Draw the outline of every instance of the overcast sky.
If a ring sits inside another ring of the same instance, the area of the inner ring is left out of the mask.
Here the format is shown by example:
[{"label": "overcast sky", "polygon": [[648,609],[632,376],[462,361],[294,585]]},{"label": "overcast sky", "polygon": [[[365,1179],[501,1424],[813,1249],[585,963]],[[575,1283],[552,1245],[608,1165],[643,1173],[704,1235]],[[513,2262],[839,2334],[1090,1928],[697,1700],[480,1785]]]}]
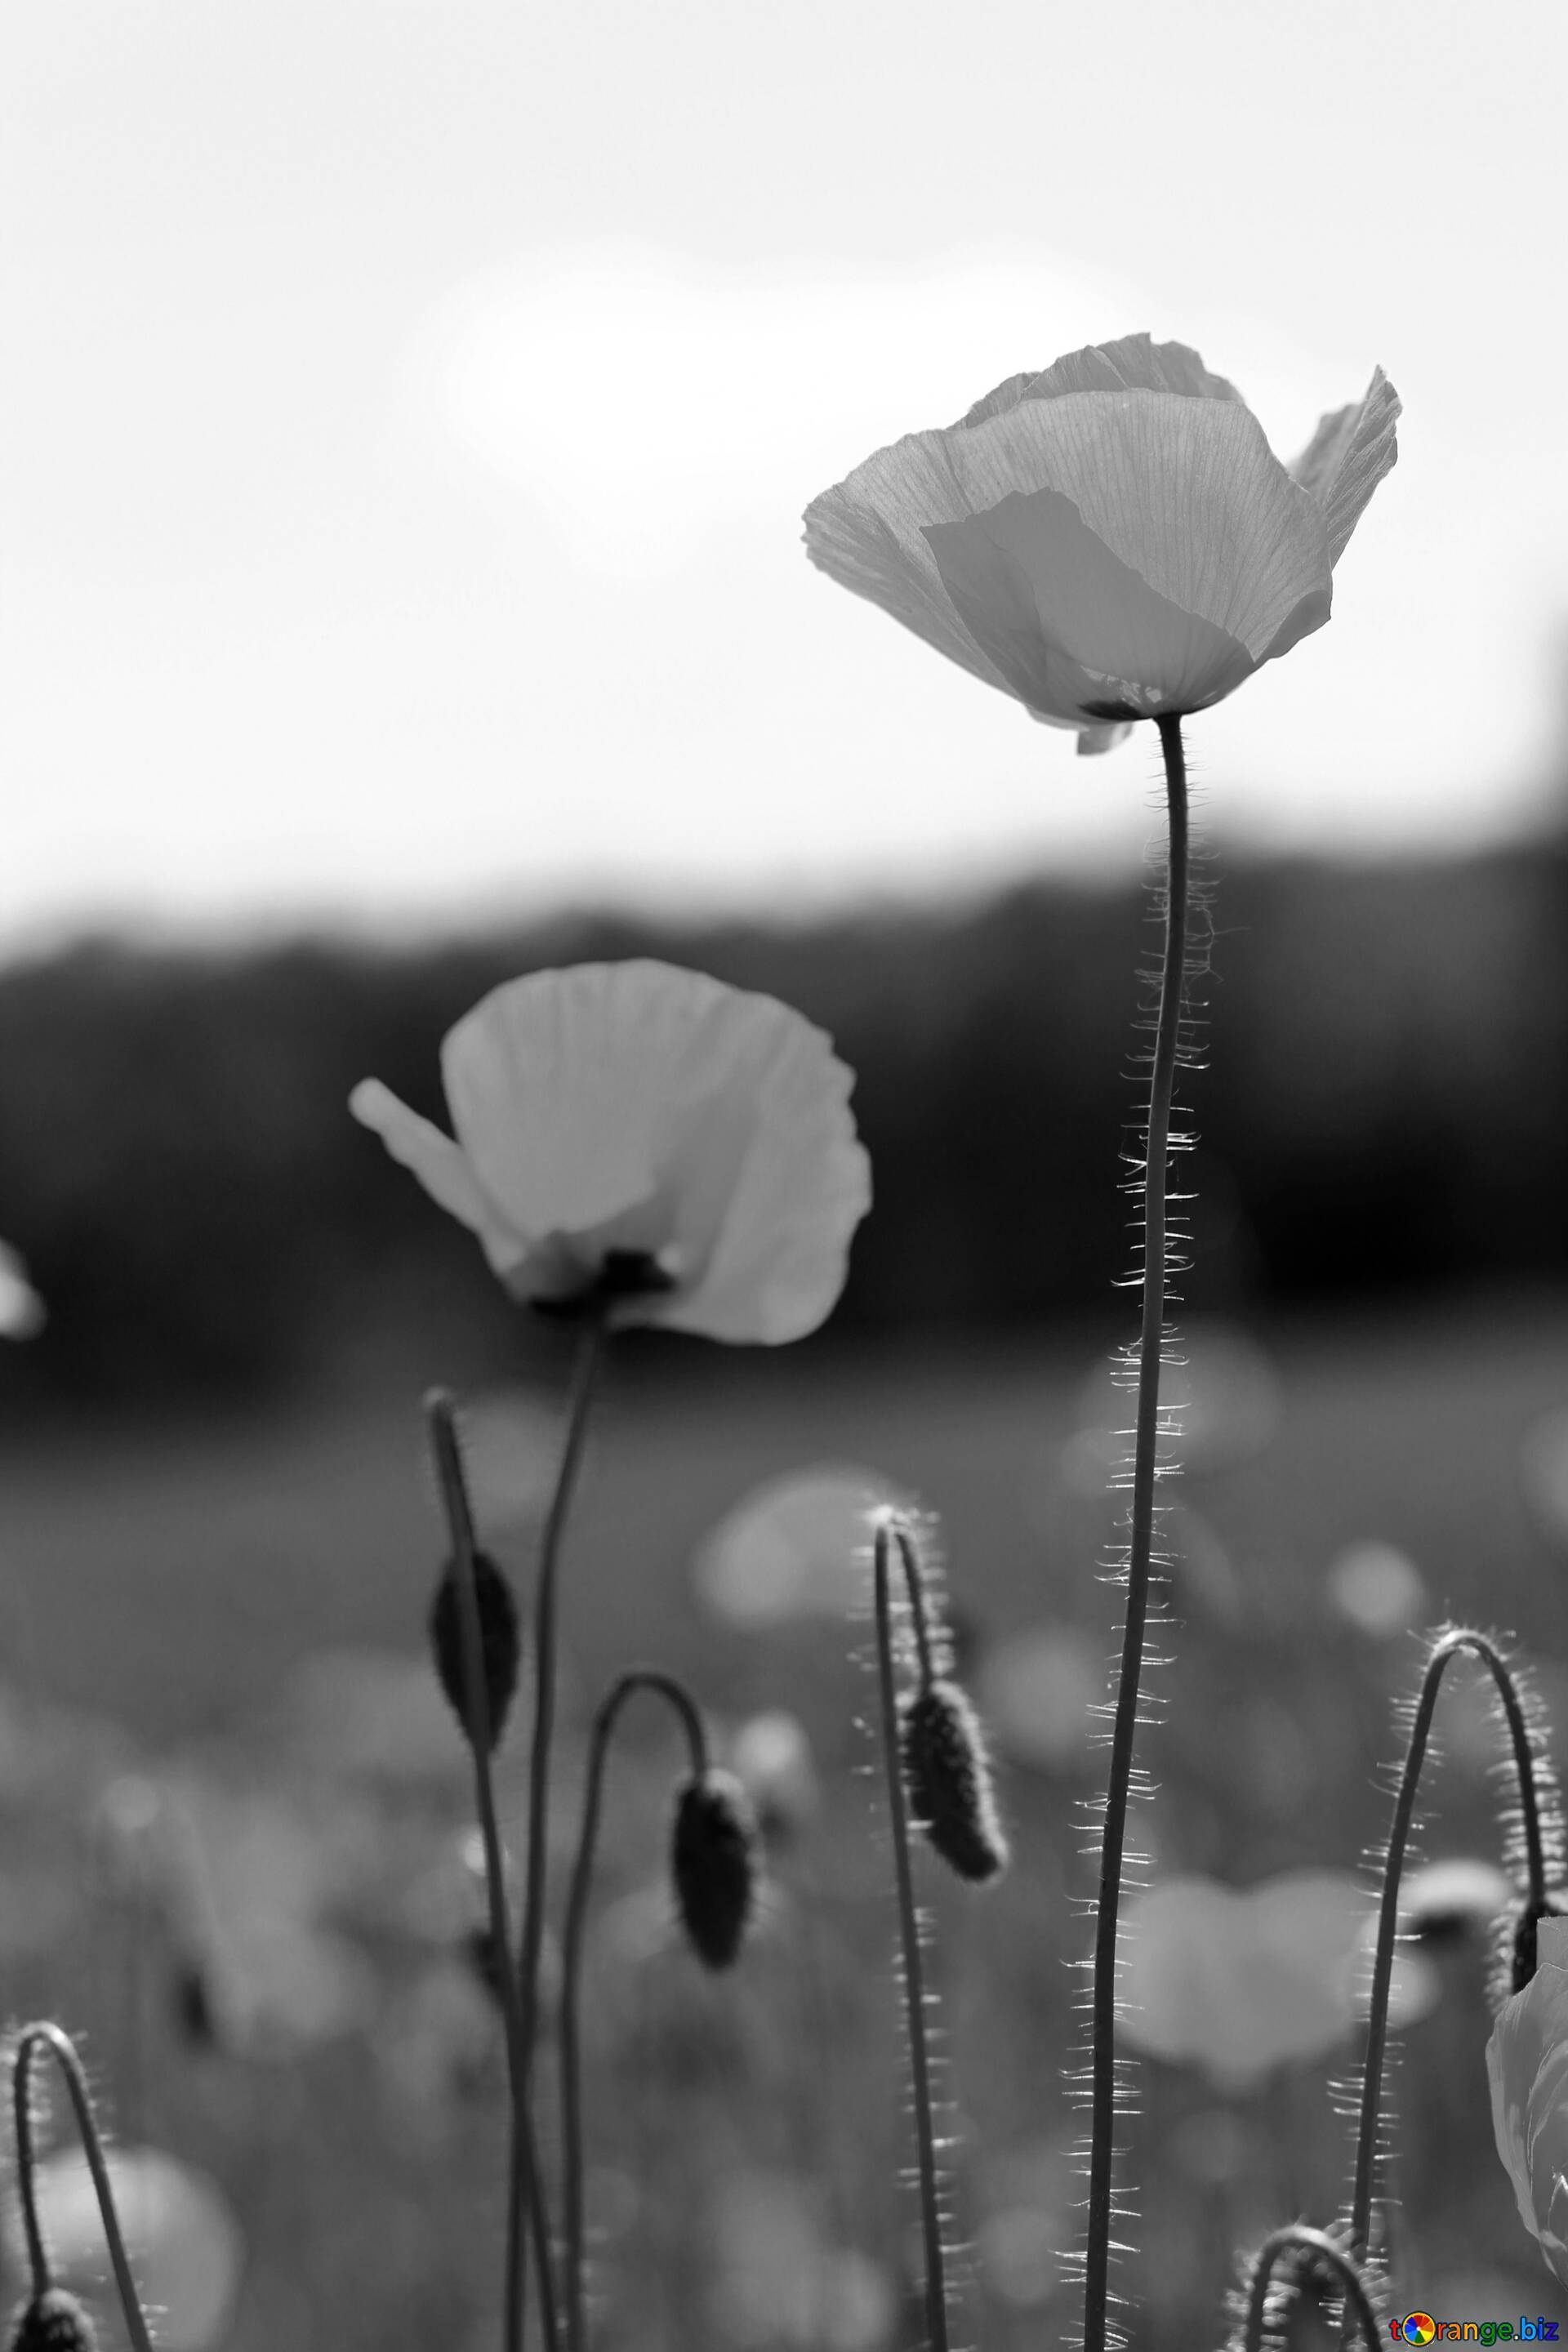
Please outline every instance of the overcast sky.
[{"label": "overcast sky", "polygon": [[934,888],[1045,864],[1135,863],[1154,819],[1152,730],[1096,761],[811,569],[800,544],[801,509],[885,441],[952,420],[1004,374],[1141,328],[1189,341],[1242,388],[1287,458],[1384,363],[1405,400],[1400,454],[1338,569],[1332,622],[1188,730],[1211,830],[1321,849],[1477,841],[1536,822],[1568,753],[1568,321],[1561,296],[1568,15],[1557,0],[20,0],[0,31],[0,217],[5,425],[0,437],[0,732],[7,796],[0,921],[12,942],[94,919],[443,919],[597,889],[790,908],[861,887]]}]

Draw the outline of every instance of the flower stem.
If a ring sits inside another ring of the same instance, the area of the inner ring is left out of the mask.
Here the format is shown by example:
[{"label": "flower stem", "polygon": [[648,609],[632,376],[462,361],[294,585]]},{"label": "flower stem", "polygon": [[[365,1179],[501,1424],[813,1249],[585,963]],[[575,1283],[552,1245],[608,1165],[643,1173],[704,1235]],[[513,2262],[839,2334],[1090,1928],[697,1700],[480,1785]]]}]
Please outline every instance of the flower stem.
[{"label": "flower stem", "polygon": [[[518,1973],[520,2020],[519,2078],[522,2117],[530,2113],[532,2058],[537,2037],[538,1980],[544,1922],[549,1780],[554,1707],[556,1654],[556,1592],[562,1541],[585,1443],[588,1414],[605,1332],[605,1307],[592,1311],[582,1328],[568,1396],[565,1433],[557,1474],[542,1535],[533,1607],[534,1704],[531,1756],[524,1906]],[[528,2148],[521,2121],[513,2135],[511,2197],[515,2205],[520,2190],[519,2173],[528,2163]]]},{"label": "flower stem", "polygon": [[527,2200],[545,2341],[553,2352],[559,2336],[551,2270],[548,2219],[522,2066],[521,2013],[519,1993],[510,1961],[510,1939],[501,1847],[495,1805],[491,1765],[491,1738],[474,1563],[477,1542],[449,1391],[436,1390],[426,1400],[427,1423],[449,1538],[458,1603],[468,1732],[474,1763],[477,1807],[483,1847],[491,1941],[506,2046],[512,2122],[512,2176],[508,2203],[502,2352],[521,2352],[523,2319],[521,2214]]},{"label": "flower stem", "polygon": [[1146,1131],[1142,1297],[1125,1621],[1104,1813],[1093,1966],[1090,2154],[1085,2266],[1084,2352],[1106,2352],[1117,2076],[1115,2048],[1117,1937],[1126,1823],[1148,1601],[1159,1418],[1159,1381],[1165,1301],[1167,1165],[1171,1105],[1183,1003],[1188,895],[1188,817],[1184,756],[1179,716],[1157,719],[1164,763],[1169,824],[1164,946]]},{"label": "flower stem", "polygon": [[[915,1906],[895,1686],[889,1569],[895,1529],[885,1516],[876,1526],[874,1557],[876,1629],[884,1757],[896,1874],[907,2030],[911,2066],[925,2262],[925,2296],[929,2352],[949,2352],[943,2254],[919,1927]],[[920,1633],[922,1666],[925,1663],[924,1622],[918,1570],[911,1546],[900,1540],[900,1549],[915,1624]]]},{"label": "flower stem", "polygon": [[51,2022],[41,2021],[24,2026],[16,2039],[12,2074],[13,2109],[18,2190],[35,2299],[53,2284],[37,2210],[31,2101],[31,2075],[35,2051],[46,2045],[56,2059],[68,2086],[99,2205],[106,2238],[133,2352],[153,2352],[152,2342],[132,2277],[88,2084],[73,2043],[64,2031]]},{"label": "flower stem", "polygon": [[663,1696],[679,1716],[687,1739],[693,1778],[704,1779],[708,1767],[707,1741],[700,1716],[687,1689],[674,1677],[652,1668],[633,1668],[622,1674],[600,1705],[593,1729],[582,1822],[564,1927],[562,1995],[559,2025],[563,2148],[565,2263],[564,2290],[569,2352],[584,2352],[585,2325],[583,2287],[584,2176],[580,2084],[579,1997],[582,1951],[609,1745],[621,1709],[633,1693],[645,1688]]},{"label": "flower stem", "polygon": [[1443,1674],[1453,1656],[1466,1650],[1482,1661],[1490,1671],[1508,1721],[1517,1777],[1531,1905],[1544,1904],[1545,1858],[1530,1732],[1510,1666],[1490,1640],[1475,1630],[1453,1629],[1436,1637],[1430,1650],[1412,1721],[1384,1864],[1381,1899],[1370,1999],[1348,2242],[1350,2255],[1360,2263],[1366,2258],[1378,2159],[1390,1990],[1398,1913],[1399,1884],[1415,1811],[1420,1773]]},{"label": "flower stem", "polygon": [[1252,2266],[1241,2352],[1258,2352],[1262,2344],[1267,2299],[1275,2269],[1282,2254],[1297,2248],[1312,2251],[1337,2273],[1344,2287],[1348,2312],[1352,2314],[1368,2352],[1376,2352],[1383,2339],[1361,2273],[1342,2245],[1327,2233],[1299,2222],[1278,2229],[1265,2241]]}]

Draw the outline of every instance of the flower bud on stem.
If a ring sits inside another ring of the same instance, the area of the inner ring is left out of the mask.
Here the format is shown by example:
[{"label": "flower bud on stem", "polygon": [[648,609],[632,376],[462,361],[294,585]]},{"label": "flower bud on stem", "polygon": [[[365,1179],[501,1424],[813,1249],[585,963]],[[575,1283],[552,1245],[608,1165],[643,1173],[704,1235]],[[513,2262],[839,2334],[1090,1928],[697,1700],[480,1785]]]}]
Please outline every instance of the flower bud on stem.
[{"label": "flower bud on stem", "polygon": [[1084,2352],[1106,2352],[1117,2076],[1115,2048],[1117,1938],[1126,1824],[1150,1581],[1166,1269],[1166,1188],[1171,1107],[1183,1007],[1188,908],[1188,816],[1185,762],[1179,715],[1156,719],[1164,761],[1169,827],[1163,955],[1146,1130],[1142,1294],[1125,1621],[1104,1813],[1093,1962],[1090,2150],[1084,2278]]},{"label": "flower bud on stem", "polygon": [[[925,2296],[929,2352],[949,2352],[943,2251],[925,2017],[925,1999],[919,1930],[913,1891],[899,1708],[895,1686],[889,1578],[890,1553],[899,1526],[890,1512],[879,1515],[874,1536],[875,1615],[884,1759],[895,1864],[907,2029],[911,2069],[925,2263]],[[921,1582],[913,1546],[899,1541],[922,1682],[931,1680],[932,1665]]]},{"label": "flower bud on stem", "polygon": [[483,1846],[491,1947],[498,1958],[496,1990],[502,2013],[512,2114],[503,2325],[503,2352],[521,2352],[523,2335],[523,2249],[521,2219],[525,2200],[529,2211],[546,2344],[555,2352],[558,2332],[550,2262],[549,2219],[529,2108],[521,2001],[511,1965],[503,1864],[491,1774],[492,1734],[476,1571],[477,1542],[449,1391],[436,1389],[426,1399],[426,1420],[450,1542],[450,1574],[457,1594],[463,1716],[475,1768],[476,1801]]},{"label": "flower bud on stem", "polygon": [[584,2174],[580,2082],[579,2002],[582,1951],[603,1793],[603,1780],[611,1738],[622,1708],[634,1693],[646,1689],[664,1698],[675,1712],[684,1731],[690,1761],[691,1785],[701,1786],[708,1778],[708,1747],[701,1717],[689,1692],[675,1677],[651,1668],[633,1668],[621,1675],[600,1705],[594,1723],[582,1822],[565,1922],[559,2026],[564,2179],[565,2295],[568,2352],[584,2352],[585,2328],[583,2285]]},{"label": "flower bud on stem", "polygon": [[16,2039],[12,2064],[12,2093],[17,2187],[35,2303],[47,2294],[54,2284],[37,2210],[36,2170],[31,2096],[34,2054],[41,2046],[49,2049],[66,2080],[99,2206],[132,2352],[153,2352],[153,2345],[132,2273],[87,2081],[73,2043],[61,2028],[46,2021],[23,2026]]},{"label": "flower bud on stem", "polygon": [[[1443,1675],[1451,1658],[1467,1650],[1489,1669],[1507,1721],[1517,1782],[1519,1828],[1527,1878],[1527,1916],[1537,1919],[1547,1909],[1546,1864],[1537,1757],[1530,1727],[1511,1668],[1490,1638],[1474,1630],[1457,1628],[1439,1633],[1432,1641],[1413,1714],[1383,1868],[1381,1898],[1369,2007],[1353,2182],[1347,2238],[1349,2254],[1359,2263],[1366,2260],[1379,2153],[1389,1999],[1398,1914],[1399,1884],[1415,1812],[1420,1774]],[[1347,2312],[1344,2342],[1351,2339],[1351,2318]]]},{"label": "flower bud on stem", "polygon": [[1331,2234],[1297,2222],[1275,2231],[1265,2242],[1251,2264],[1247,2292],[1247,2301],[1238,2352],[1259,2352],[1263,2343],[1267,2305],[1273,2276],[1281,2256],[1298,2249],[1311,2252],[1336,2273],[1344,2288],[1347,2308],[1368,2352],[1377,2352],[1383,2337],[1359,2268]]}]

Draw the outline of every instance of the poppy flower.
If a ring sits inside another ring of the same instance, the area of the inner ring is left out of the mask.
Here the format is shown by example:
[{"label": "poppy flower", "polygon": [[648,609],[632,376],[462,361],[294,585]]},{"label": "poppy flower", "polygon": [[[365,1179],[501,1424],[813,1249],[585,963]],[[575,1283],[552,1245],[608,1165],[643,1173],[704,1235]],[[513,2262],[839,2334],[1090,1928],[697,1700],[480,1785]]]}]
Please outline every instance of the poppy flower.
[{"label": "poppy flower", "polygon": [[812,1332],[826,1318],[844,1284],[850,1235],[870,1202],[869,1165],[847,1102],[854,1082],[826,1034],[779,1002],[649,959],[532,973],[492,990],[445,1038],[441,1064],[455,1140],[371,1078],[354,1088],[349,1107],[441,1205],[476,1234],[493,1269],[514,1296],[563,1312],[597,1297],[613,1324],[652,1323],[731,1341],[784,1342]]},{"label": "poppy flower", "polygon": [[1537,1968],[1526,1988],[1502,2003],[1486,2052],[1498,2151],[1510,2177],[1523,2224],[1539,2242],[1547,2265],[1560,2282],[1568,2286],[1568,1918],[1548,1917],[1539,1922]]},{"label": "poppy flower", "polygon": [[1068,355],[1045,371],[1009,377],[948,429],[913,434],[875,454],[805,509],[806,554],[821,570],[881,607],[974,675],[1018,698],[1037,720],[1079,730],[1080,752],[1109,750],[1137,719],[1186,714],[1210,706],[1330,618],[1333,570],[1377,483],[1394,463],[1398,397],[1378,369],[1363,401],[1324,416],[1306,452],[1287,469],[1232,384],[1207,371],[1195,351],[1139,334]]}]

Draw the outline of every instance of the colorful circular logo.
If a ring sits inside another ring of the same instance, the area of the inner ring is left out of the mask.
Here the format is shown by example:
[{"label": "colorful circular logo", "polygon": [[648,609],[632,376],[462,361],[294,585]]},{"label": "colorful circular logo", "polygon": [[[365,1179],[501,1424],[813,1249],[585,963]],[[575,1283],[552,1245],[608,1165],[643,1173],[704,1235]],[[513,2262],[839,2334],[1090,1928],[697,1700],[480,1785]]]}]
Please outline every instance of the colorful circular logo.
[{"label": "colorful circular logo", "polygon": [[1402,2324],[1401,2334],[1406,2342],[1421,2346],[1430,2345],[1436,2336],[1436,2323],[1430,2315],[1423,2312],[1415,2312],[1406,2315]]}]

